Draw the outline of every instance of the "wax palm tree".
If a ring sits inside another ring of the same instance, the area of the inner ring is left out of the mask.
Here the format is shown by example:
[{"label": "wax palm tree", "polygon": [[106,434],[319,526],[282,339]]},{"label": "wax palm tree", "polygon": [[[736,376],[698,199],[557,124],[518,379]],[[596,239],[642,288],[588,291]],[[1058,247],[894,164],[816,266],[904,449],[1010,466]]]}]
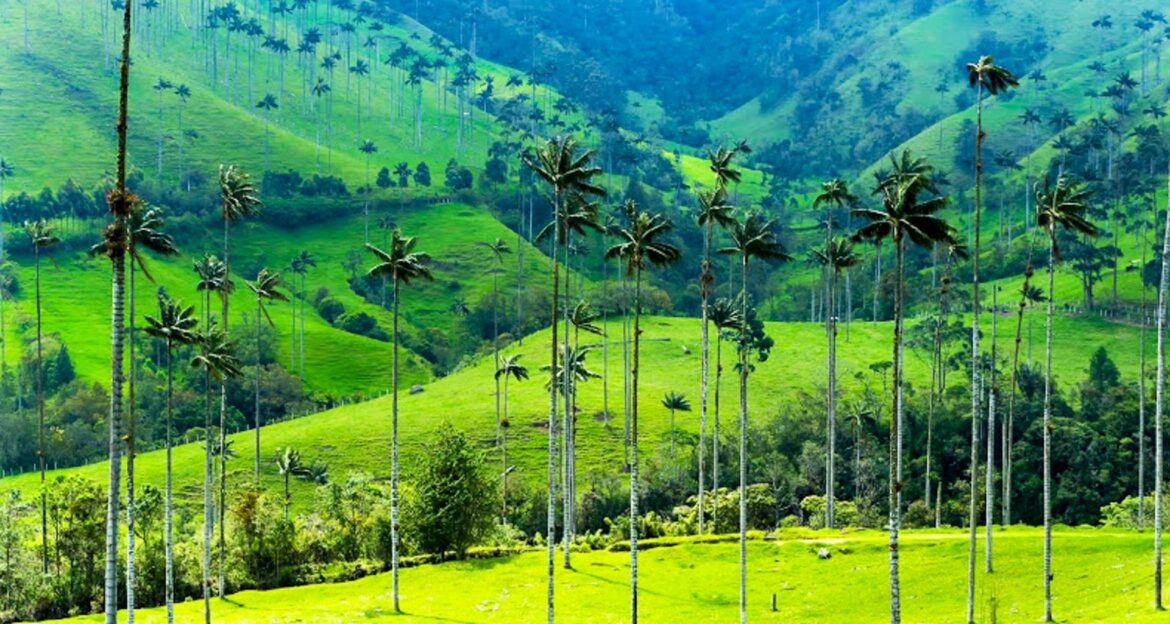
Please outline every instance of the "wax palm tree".
[{"label": "wax palm tree", "polygon": [[739,421],[740,507],[739,511],[740,545],[740,580],[739,607],[741,624],[746,622],[746,551],[747,513],[746,505],[747,471],[747,431],[748,411],[747,380],[749,372],[748,355],[748,300],[747,277],[751,260],[756,259],[769,262],[781,262],[791,260],[790,256],[776,237],[774,232],[775,222],[764,219],[753,213],[747,213],[742,221],[736,222],[730,231],[732,246],[720,249],[720,253],[726,255],[736,255],[740,256],[741,274],[739,345]]},{"label": "wax palm tree", "polygon": [[[123,6],[123,32],[119,79],[119,101],[116,128],[116,162],[115,185],[107,198],[113,222],[104,234],[112,243],[109,255],[112,265],[111,371],[108,452],[108,478],[104,576],[105,624],[115,624],[118,606],[117,592],[119,496],[120,484],[120,441],[119,429],[121,420],[123,361],[122,357],[123,333],[125,246],[125,221],[137,200],[126,188],[126,161],[128,126],[128,99],[130,75],[130,43],[132,19],[131,1]],[[39,283],[40,246],[56,242],[52,233],[41,220],[30,233],[37,258],[37,291],[38,395],[38,420],[41,424],[42,508],[42,559],[43,573],[48,573],[48,553],[45,539],[46,509],[44,502],[43,377]],[[33,237],[33,232],[48,235]]]},{"label": "wax palm tree", "polygon": [[670,412],[670,456],[673,462],[675,454],[675,416],[677,411],[686,412],[691,412],[691,405],[688,399],[684,395],[671,391],[666,394],[662,400],[662,405]]},{"label": "wax palm tree", "polygon": [[935,214],[947,204],[946,198],[935,195],[936,188],[931,176],[934,170],[924,159],[914,159],[908,150],[904,150],[900,160],[891,157],[893,171],[880,181],[876,190],[882,201],[882,209],[856,208],[852,214],[868,222],[854,234],[855,240],[876,240],[892,239],[895,248],[896,272],[893,348],[892,410],[890,416],[890,449],[888,495],[889,517],[890,602],[891,624],[901,622],[898,546],[902,482],[902,359],[905,239],[924,248],[953,240],[953,228]]},{"label": "wax palm tree", "polygon": [[[256,189],[251,180],[249,175],[239,170],[233,165],[220,165],[219,173],[220,206],[224,229],[224,250],[223,259],[225,270],[225,275],[230,277],[230,240],[231,224],[245,217],[258,214],[262,205]],[[224,526],[226,515],[226,457],[220,456],[220,470],[219,545],[221,554],[226,552],[226,534]],[[226,383],[220,382],[220,446],[226,439]],[[229,297],[225,296],[221,299],[222,308],[221,323],[226,336],[229,331]],[[226,557],[221,556],[219,562],[220,572],[218,588],[219,597],[224,597]]]},{"label": "wax palm tree", "polygon": [[623,206],[629,224],[614,233],[619,242],[607,249],[606,258],[620,258],[625,267],[626,274],[634,278],[634,318],[631,369],[631,413],[630,418],[631,436],[630,498],[631,606],[631,622],[636,624],[638,615],[638,597],[637,542],[640,525],[638,506],[639,494],[638,471],[638,395],[641,325],[641,289],[643,272],[650,267],[662,268],[677,262],[682,255],[678,248],[662,240],[668,235],[672,228],[671,222],[662,215],[641,211],[634,201],[628,199]]},{"label": "wax palm tree", "polygon": [[[316,105],[315,128],[315,145],[316,167],[320,169],[320,145],[321,123],[321,115],[322,105]],[[331,93],[331,86],[322,78],[318,78],[316,83],[312,88],[313,97],[319,100]]]},{"label": "wax palm tree", "polygon": [[[1084,217],[1088,211],[1089,191],[1072,182],[1066,176],[1060,176],[1052,187],[1047,183],[1037,195],[1037,224],[1047,234],[1049,246],[1048,289],[1049,296],[1047,304],[1043,428],[1044,578],[1044,618],[1047,623],[1053,621],[1051,603],[1051,523],[1051,404],[1053,327],[1054,311],[1054,278],[1055,264],[1062,260],[1056,234],[1059,228],[1078,235],[1097,236],[1098,229]],[[1161,435],[1160,418],[1158,436]],[[1156,458],[1160,461],[1160,448]],[[1156,562],[1156,570],[1161,566]]]},{"label": "wax palm tree", "polygon": [[[131,210],[127,223],[128,238],[126,254],[130,259],[127,340],[129,348],[129,367],[126,436],[127,455],[126,468],[127,563],[127,614],[133,613],[135,605],[134,586],[136,566],[134,531],[135,519],[136,408],[136,367],[135,288],[136,266],[149,281],[155,281],[147,268],[143,251],[150,251],[162,256],[175,256],[179,253],[172,238],[162,230],[164,223],[161,209],[134,205]],[[109,241],[105,240],[91,249],[91,253],[108,254]]]},{"label": "wax palm tree", "polygon": [[[551,188],[550,196],[554,220],[552,225],[557,235],[553,237],[551,253],[553,278],[551,324],[550,367],[555,370],[557,362],[557,315],[560,292],[559,283],[560,269],[557,248],[564,240],[568,225],[564,219],[567,194],[604,195],[604,190],[592,183],[592,178],[601,173],[601,169],[590,164],[595,153],[591,150],[579,150],[576,140],[570,135],[551,138],[531,155],[522,155],[524,164]],[[548,497],[547,540],[548,569],[547,590],[547,620],[551,624],[554,616],[554,590],[553,571],[555,555],[555,518],[556,391],[550,389],[547,493]]]},{"label": "wax palm tree", "polygon": [[[719,298],[710,307],[709,320],[716,330],[715,384],[712,441],[712,491],[717,491],[719,486],[719,425],[722,370],[721,355],[721,348],[725,333],[735,332],[741,326],[739,308],[733,301],[727,298]],[[713,505],[712,510],[712,524],[716,522],[717,505]]]},{"label": "wax palm tree", "polygon": [[256,104],[256,108],[264,111],[265,127],[265,145],[264,149],[265,157],[265,171],[270,170],[269,157],[269,130],[270,118],[272,111],[277,110],[279,106],[277,98],[271,94],[267,94]]},{"label": "wax palm tree", "polygon": [[826,527],[833,528],[835,520],[835,503],[834,492],[835,470],[836,410],[836,348],[837,320],[832,312],[832,302],[836,302],[836,280],[843,272],[861,263],[861,256],[854,250],[852,241],[842,238],[830,238],[823,248],[812,251],[812,260],[825,269],[828,280],[827,286],[828,316],[828,364],[827,368],[828,380],[826,396],[827,417],[826,422],[827,450],[826,471]]},{"label": "wax palm tree", "polygon": [[716,189],[712,191],[702,191],[698,194],[699,206],[698,221],[704,232],[703,257],[700,270],[701,324],[700,419],[698,499],[698,532],[703,535],[705,510],[704,499],[704,463],[705,458],[710,345],[709,330],[710,313],[709,302],[711,287],[715,280],[714,271],[712,267],[712,245],[715,224],[725,229],[734,223],[734,207],[728,201],[726,188],[720,183],[724,178],[718,175],[729,167],[730,161],[727,167],[716,168]]},{"label": "wax palm tree", "polygon": [[264,302],[281,301],[288,301],[288,297],[277,289],[283,285],[280,273],[272,272],[262,267],[254,281],[244,282],[256,297],[257,306],[256,321],[256,367],[254,383],[254,418],[255,440],[254,468],[257,487],[260,483],[261,431],[262,422],[260,408],[260,382],[262,345],[261,316],[265,318],[271,327],[275,325]]},{"label": "wax palm tree", "polygon": [[62,241],[55,234],[55,228],[43,219],[35,221],[24,221],[23,228],[34,251],[36,330],[36,399],[38,431],[38,462],[40,471],[41,493],[41,517],[42,561],[43,573],[47,573],[48,565],[46,484],[47,456],[44,404],[44,372],[41,291],[41,257],[50,249]]},{"label": "wax palm tree", "polygon": [[305,372],[305,301],[307,297],[306,276],[309,270],[318,266],[311,252],[307,250],[301,250],[296,257],[296,263],[301,283],[301,291],[299,309],[299,330],[300,334],[299,349],[299,377],[304,380]]},{"label": "wax palm tree", "polygon": [[286,447],[277,454],[274,462],[283,481],[284,489],[284,521],[289,523],[289,509],[291,505],[290,480],[293,476],[304,477],[309,475],[308,467],[303,463],[299,452],[291,447]]},{"label": "wax palm tree", "polygon": [[168,624],[174,623],[173,515],[172,464],[174,351],[177,346],[193,344],[197,339],[198,320],[194,315],[193,307],[186,306],[160,293],[158,317],[146,316],[146,333],[164,343],[167,356],[167,392],[165,422],[165,452],[166,456],[164,506],[165,591]]},{"label": "wax palm tree", "polygon": [[502,465],[501,476],[501,488],[503,505],[502,512],[502,523],[507,525],[507,478],[509,470],[507,462],[507,430],[510,425],[508,417],[508,385],[509,379],[514,379],[518,382],[529,378],[529,373],[527,368],[519,362],[521,354],[504,357],[500,365],[496,367],[495,376],[498,385],[500,379],[503,378],[503,415],[500,422],[501,436]]},{"label": "wax palm tree", "polygon": [[[365,156],[365,186],[367,193],[370,189],[370,160],[373,154],[377,153],[378,149],[376,145],[372,140],[366,139],[360,144],[359,149]],[[368,244],[368,218],[367,221],[367,228],[366,241]]]},{"label": "wax palm tree", "polygon": [[[199,334],[196,342],[200,349],[191,362],[191,366],[204,373],[205,412],[204,467],[204,512],[205,516],[204,531],[203,583],[204,617],[206,624],[211,622],[210,607],[210,557],[212,505],[211,499],[213,458],[216,449],[226,448],[226,438],[221,435],[218,441],[214,438],[212,419],[212,381],[223,387],[228,379],[239,376],[241,372],[239,361],[234,355],[235,345],[229,341],[226,332],[217,325],[211,324]],[[226,467],[226,454],[220,452],[221,466]],[[227,552],[220,550],[220,560],[224,559]],[[222,515],[220,520],[222,533]]]},{"label": "wax palm tree", "polygon": [[170,91],[174,86],[171,82],[159,76],[158,80],[152,87],[158,94],[158,125],[159,125],[157,145],[157,179],[161,181],[162,176],[163,158],[163,145],[165,133],[163,129],[163,94]]},{"label": "wax palm tree", "polygon": [[[492,242],[479,242],[478,245],[486,248],[491,255],[493,261],[492,270],[493,280],[492,311],[493,323],[493,349],[494,365],[496,370],[500,369],[498,313],[499,309],[498,288],[498,276],[503,266],[503,256],[511,253],[511,249],[503,238],[497,238]],[[501,432],[500,389],[499,376],[497,375],[495,381],[496,420],[497,432],[497,443],[499,442]]]},{"label": "wax palm tree", "polygon": [[[204,533],[202,559],[202,581],[205,615],[205,622],[210,623],[210,596],[211,536],[215,521],[212,505],[211,493],[213,474],[213,458],[211,452],[213,431],[211,409],[211,376],[205,371],[206,408],[204,432],[205,437],[204,470],[204,516],[203,529]],[[193,262],[193,268],[198,277],[197,290],[202,295],[201,305],[204,321],[203,331],[196,337],[196,341],[202,348],[212,329],[211,297],[213,293],[225,299],[232,287],[223,262],[213,255],[205,254],[202,258]]]},{"label": "wax palm tree", "polygon": [[399,229],[392,233],[388,251],[367,244],[366,248],[375,256],[377,263],[367,274],[371,277],[389,276],[393,292],[392,303],[393,326],[392,337],[392,384],[391,444],[392,466],[391,484],[392,570],[393,600],[395,612],[400,612],[398,568],[398,487],[399,473],[398,450],[398,406],[399,346],[400,286],[419,280],[433,280],[429,267],[430,258],[428,254],[414,250],[417,243],[417,238],[404,236]]},{"label": "wax palm tree", "polygon": [[983,125],[984,94],[994,96],[1012,87],[1018,87],[1018,81],[1010,71],[995,64],[992,56],[981,56],[977,62],[967,64],[969,84],[977,89],[977,108],[975,154],[975,190],[972,259],[972,327],[971,339],[972,351],[972,380],[971,393],[972,415],[970,494],[969,509],[970,530],[968,563],[967,622],[974,623],[975,579],[975,530],[977,506],[977,471],[975,467],[978,455],[978,426],[982,388],[980,379],[979,326],[980,307],[979,284],[979,265],[981,250],[981,190],[983,163],[982,148],[985,137]]}]

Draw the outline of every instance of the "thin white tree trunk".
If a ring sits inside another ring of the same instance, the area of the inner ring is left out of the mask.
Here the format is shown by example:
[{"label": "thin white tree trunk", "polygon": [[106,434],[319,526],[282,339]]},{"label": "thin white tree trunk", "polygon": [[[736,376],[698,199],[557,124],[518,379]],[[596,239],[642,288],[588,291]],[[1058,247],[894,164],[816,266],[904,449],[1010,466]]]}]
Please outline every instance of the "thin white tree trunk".
[{"label": "thin white tree trunk", "polygon": [[1163,610],[1162,593],[1162,539],[1163,517],[1162,499],[1163,485],[1163,422],[1165,399],[1165,385],[1166,365],[1165,356],[1166,312],[1168,293],[1170,286],[1170,207],[1168,207],[1161,259],[1161,271],[1158,294],[1155,399],[1155,442],[1154,525],[1154,605],[1157,610]]},{"label": "thin white tree trunk", "polygon": [[747,304],[747,275],[749,263],[745,253],[742,264],[741,285],[741,328],[739,361],[740,367],[739,378],[739,532],[739,612],[741,624],[747,624],[746,603],[747,557],[746,550],[747,528],[747,507],[746,503],[747,473],[746,465],[747,459],[747,350],[748,317]]},{"label": "thin white tree trunk", "polygon": [[893,358],[892,407],[890,418],[890,457],[888,492],[888,538],[890,601],[890,624],[901,624],[899,549],[900,511],[901,491],[901,402],[902,366],[903,296],[903,242],[899,239],[894,241],[896,259]]},{"label": "thin white tree trunk", "polygon": [[391,537],[393,606],[395,613],[400,613],[399,562],[399,527],[398,523],[399,511],[398,507],[399,499],[398,483],[399,477],[398,433],[398,388],[399,358],[398,354],[399,336],[399,307],[400,295],[398,274],[396,270],[392,277],[393,285],[393,329],[392,366],[392,429],[391,448],[392,464],[391,487]]},{"label": "thin white tree trunk", "polygon": [[1043,560],[1044,568],[1044,622],[1052,622],[1051,587],[1052,571],[1051,535],[1052,531],[1051,504],[1051,394],[1052,375],[1051,371],[1052,355],[1054,304],[1053,290],[1054,286],[1055,244],[1055,224],[1048,225],[1050,240],[1050,255],[1048,269],[1048,295],[1046,321],[1045,375],[1044,384],[1043,429],[1043,513],[1044,535]]}]

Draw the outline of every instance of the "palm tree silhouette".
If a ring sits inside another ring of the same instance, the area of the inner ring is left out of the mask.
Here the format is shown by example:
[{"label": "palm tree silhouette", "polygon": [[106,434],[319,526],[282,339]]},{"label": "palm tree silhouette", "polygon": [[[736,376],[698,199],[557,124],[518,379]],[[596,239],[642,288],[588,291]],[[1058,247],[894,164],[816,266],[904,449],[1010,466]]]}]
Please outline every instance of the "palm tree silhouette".
[{"label": "palm tree silhouette", "polygon": [[183,126],[182,115],[186,104],[191,96],[191,92],[188,86],[184,84],[179,84],[174,87],[175,94],[179,99],[180,104],[177,110],[178,122],[178,131],[177,138],[179,183],[181,188],[184,181],[185,173],[183,155],[183,140],[185,136]]},{"label": "palm tree silhouette", "polygon": [[519,363],[522,354],[517,354],[510,356],[506,356],[496,368],[495,375],[497,386],[501,377],[503,378],[503,415],[500,422],[502,459],[501,484],[503,507],[502,524],[507,524],[507,480],[509,469],[507,462],[507,429],[511,426],[508,417],[508,385],[509,379],[514,379],[518,382],[529,378],[528,368]]},{"label": "palm tree silhouette", "polygon": [[[127,587],[128,613],[134,604],[133,581],[135,577],[135,541],[133,537],[135,519],[136,406],[137,370],[136,366],[135,287],[136,265],[148,280],[155,281],[147,268],[142,250],[147,250],[163,256],[175,256],[179,253],[172,238],[161,230],[164,224],[161,208],[134,205],[127,221],[129,235],[126,255],[130,258],[127,339],[129,350],[129,365],[126,444],[127,450],[126,472],[127,560]],[[103,242],[93,248],[91,252],[107,253],[107,243]]]},{"label": "palm tree silhouette", "polygon": [[369,73],[369,65],[365,60],[358,59],[354,65],[349,67],[349,72],[358,78],[358,94],[356,98],[356,130],[355,139],[361,137],[361,122],[362,118],[361,103],[362,99],[361,94],[361,79]]},{"label": "palm tree silhouette", "polygon": [[[206,408],[204,432],[205,437],[204,472],[202,582],[205,616],[205,622],[210,622],[210,577],[212,533],[215,521],[212,505],[211,493],[213,474],[213,458],[211,453],[213,432],[211,406],[211,377],[209,371],[205,370],[205,392]],[[198,277],[196,288],[202,295],[201,305],[204,321],[204,329],[196,338],[196,342],[202,347],[206,346],[206,338],[210,336],[212,331],[211,294],[215,293],[224,300],[233,288],[223,262],[212,255],[206,254],[192,265]],[[211,359],[198,361],[210,363]]]},{"label": "palm tree silhouette", "polygon": [[829,238],[823,248],[812,251],[812,259],[814,263],[824,267],[827,277],[828,327],[828,381],[826,395],[827,423],[826,496],[825,519],[827,528],[833,528],[835,521],[835,504],[834,493],[835,479],[836,403],[837,385],[836,360],[837,319],[832,310],[836,297],[836,282],[840,274],[861,263],[861,256],[855,251],[851,242],[843,238]]},{"label": "palm tree silhouette", "polygon": [[[604,190],[592,183],[592,178],[601,173],[601,169],[590,164],[595,153],[591,150],[578,151],[578,144],[571,135],[553,137],[536,149],[535,153],[522,155],[522,162],[553,190],[550,195],[554,220],[549,227],[556,231],[552,239],[551,252],[553,277],[551,321],[550,370],[557,369],[557,323],[560,292],[559,281],[560,272],[558,246],[566,242],[569,224],[566,219],[567,195],[604,195]],[[556,392],[554,388],[550,393],[548,432],[547,531],[548,578],[547,583],[547,617],[551,624],[554,613],[554,589],[553,572],[555,553],[555,533],[556,527],[555,504],[556,473],[555,469],[556,447]]]},{"label": "palm tree silhouette", "polygon": [[305,374],[305,301],[307,297],[307,290],[305,280],[309,269],[317,267],[316,260],[308,250],[301,250],[297,255],[295,264],[298,268],[297,273],[300,277],[301,285],[301,290],[299,310],[299,329],[300,333],[299,352],[299,375],[303,381]]},{"label": "palm tree silhouette", "polygon": [[377,264],[367,272],[370,277],[390,276],[393,291],[392,306],[393,323],[392,354],[392,388],[391,443],[392,451],[391,502],[393,599],[395,612],[401,612],[399,601],[398,556],[398,481],[399,477],[398,446],[398,408],[399,346],[400,286],[419,280],[433,280],[429,267],[431,257],[426,253],[414,251],[417,241],[416,237],[404,237],[399,229],[392,233],[388,251],[367,244],[366,248],[375,256]]},{"label": "palm tree silhouette", "polygon": [[[256,189],[251,180],[249,175],[239,170],[233,165],[220,165],[219,173],[220,207],[224,230],[224,251],[223,258],[225,275],[228,281],[223,284],[225,288],[230,286],[230,238],[231,224],[247,216],[259,214],[262,205]],[[226,457],[220,456],[220,469],[219,544],[221,553],[226,552],[226,535],[224,524],[226,516]],[[220,379],[220,447],[224,445],[226,438],[226,384]],[[223,295],[221,299],[222,311],[220,320],[224,334],[228,337],[229,327],[229,297]],[[220,573],[218,587],[218,594],[220,598],[224,597],[226,557],[221,556],[219,561]]]},{"label": "palm tree silhouette", "polygon": [[734,207],[728,201],[724,175],[719,173],[729,169],[730,163],[726,167],[721,164],[716,173],[716,188],[712,191],[700,191],[698,195],[699,208],[698,223],[704,230],[703,256],[700,271],[701,323],[700,415],[698,513],[698,532],[703,535],[705,510],[704,499],[704,460],[706,442],[707,402],[709,379],[710,340],[709,335],[709,302],[711,287],[715,280],[712,264],[712,245],[715,224],[725,229],[734,223]]},{"label": "palm tree silhouette", "polygon": [[675,421],[675,415],[677,411],[687,412],[691,412],[691,405],[688,399],[684,395],[671,391],[662,399],[662,404],[670,413],[670,456],[673,462],[675,454],[675,434],[676,430]]},{"label": "palm tree silhouette", "polygon": [[946,198],[937,195],[937,188],[932,176],[935,170],[922,158],[914,158],[908,150],[903,150],[900,159],[891,156],[892,171],[879,181],[875,194],[881,196],[882,209],[855,208],[852,214],[868,222],[853,235],[855,240],[876,240],[892,239],[895,248],[896,268],[893,349],[892,407],[890,417],[890,447],[888,496],[889,518],[890,597],[891,624],[901,622],[898,546],[902,482],[902,358],[905,242],[908,238],[912,244],[930,248],[937,243],[953,241],[953,228],[935,214],[947,204]]},{"label": "palm tree silhouette", "polygon": [[284,519],[287,524],[289,520],[289,510],[291,503],[290,478],[294,476],[301,477],[310,475],[308,467],[303,463],[299,452],[291,447],[287,447],[278,453],[274,462],[280,475],[283,479],[284,491]]},{"label": "palm tree silhouette", "polygon": [[[498,286],[498,277],[503,265],[503,256],[511,253],[511,249],[503,238],[497,238],[492,242],[478,242],[477,245],[486,248],[491,255],[493,261],[492,270],[493,279],[492,302],[493,309],[492,313],[493,319],[493,351],[494,365],[496,370],[500,369],[498,313],[499,309]],[[495,384],[497,444],[500,440],[501,424],[500,383],[499,376],[496,376]]]},{"label": "palm tree silhouette", "polygon": [[739,604],[741,624],[746,623],[746,543],[747,521],[746,494],[747,482],[747,438],[748,408],[747,380],[750,367],[748,361],[749,350],[748,301],[747,277],[751,259],[773,262],[790,261],[791,257],[785,250],[774,234],[774,221],[766,221],[756,214],[748,212],[742,221],[737,221],[730,230],[732,245],[719,250],[722,255],[740,255],[741,275],[739,346],[739,436],[740,490],[739,529],[740,581]]},{"label": "palm tree silhouette", "polygon": [[165,422],[165,451],[166,455],[164,509],[165,586],[167,614],[167,622],[174,622],[173,512],[172,465],[174,351],[176,346],[193,344],[197,339],[198,320],[193,314],[193,307],[186,306],[160,293],[158,300],[159,308],[159,317],[146,316],[147,326],[145,330],[147,334],[164,342],[167,358],[167,392]]},{"label": "palm tree silhouette", "polygon": [[[320,145],[321,123],[321,110],[322,106],[319,105],[315,107],[315,148],[316,168],[320,170]],[[312,88],[312,95],[318,100],[324,96],[330,94],[332,87],[321,78],[318,78],[316,83]]]},{"label": "palm tree silhouette", "polygon": [[62,241],[55,235],[55,228],[46,221],[42,219],[35,221],[24,221],[23,228],[34,251],[36,330],[36,402],[38,430],[38,448],[37,453],[40,472],[41,492],[41,517],[42,561],[43,572],[47,574],[48,564],[46,486],[47,454],[45,434],[44,396],[43,386],[44,374],[41,292],[41,257],[51,248]]},{"label": "palm tree silhouette", "polygon": [[165,133],[163,127],[163,94],[169,91],[173,88],[173,84],[160,76],[157,81],[152,87],[158,95],[158,126],[157,155],[157,179],[161,182],[162,177],[163,159],[163,145]]},{"label": "palm tree silhouette", "polygon": [[257,304],[256,323],[256,367],[254,383],[254,410],[255,446],[254,463],[256,483],[259,487],[260,479],[261,435],[260,386],[260,377],[262,365],[261,357],[262,349],[261,316],[265,318],[271,326],[275,325],[264,302],[275,301],[288,301],[288,297],[277,289],[282,286],[282,281],[279,273],[271,272],[266,268],[262,268],[254,281],[244,282],[256,297]]},{"label": "palm tree silhouette", "polygon": [[[950,290],[951,280],[951,272],[954,262],[968,257],[966,245],[956,242],[947,242],[946,247],[946,262],[939,284],[938,292],[939,296],[938,307],[934,322],[931,355],[931,384],[928,402],[927,437],[924,496],[927,508],[930,509],[931,483],[931,470],[934,423],[939,395],[942,391],[943,382],[942,339],[942,330],[947,309],[947,296]],[[942,502],[935,500],[936,506]],[[1005,471],[1005,477],[1011,472]]]},{"label": "palm tree silhouette", "polygon": [[971,340],[972,366],[971,402],[972,406],[971,450],[972,468],[970,475],[968,576],[967,593],[967,620],[969,624],[974,623],[976,522],[977,518],[977,488],[978,436],[981,392],[979,338],[980,297],[979,292],[979,267],[981,245],[982,174],[983,170],[982,149],[985,138],[983,123],[984,93],[993,96],[1012,87],[1018,87],[1018,81],[1010,71],[995,64],[992,56],[981,56],[977,62],[966,64],[969,85],[977,90],[977,111],[975,153],[975,190],[972,255],[972,326]]},{"label": "palm tree silhouette", "polygon": [[[1096,236],[1098,229],[1085,218],[1090,192],[1061,175],[1052,187],[1046,182],[1044,189],[1037,193],[1037,225],[1045,231],[1049,241],[1048,291],[1049,295],[1047,303],[1043,426],[1043,447],[1044,559],[1044,588],[1045,600],[1044,617],[1046,622],[1052,622],[1051,587],[1052,572],[1051,533],[1051,434],[1053,426],[1051,420],[1052,353],[1054,306],[1054,277],[1055,265],[1062,260],[1056,234],[1059,228],[1079,235]],[[1155,456],[1158,463],[1156,467],[1156,505],[1160,504],[1160,485],[1157,481],[1161,476],[1161,419],[1159,414],[1156,439],[1159,447]],[[1160,544],[1155,544],[1155,585],[1159,589],[1156,604],[1160,601]],[[1155,536],[1160,537],[1160,511],[1156,506]]]},{"label": "palm tree silhouette", "polygon": [[619,242],[609,248],[606,253],[606,258],[619,258],[624,262],[626,274],[634,278],[634,318],[631,369],[631,404],[630,417],[631,439],[630,490],[631,622],[636,624],[638,615],[638,591],[637,542],[640,526],[638,506],[639,499],[638,466],[638,391],[641,326],[641,296],[642,274],[649,267],[666,267],[678,261],[681,255],[678,248],[661,240],[672,230],[671,222],[662,215],[640,211],[636,203],[628,199],[623,206],[628,224],[614,232]]},{"label": "palm tree silhouette", "polygon": [[265,126],[265,171],[270,170],[269,153],[269,137],[270,133],[269,128],[271,111],[279,109],[279,105],[276,97],[271,94],[267,94],[256,104],[256,108],[264,110]]},{"label": "palm tree silhouette", "polygon": [[[714,408],[714,415],[712,437],[712,491],[719,491],[719,424],[722,369],[721,356],[721,347],[725,335],[738,330],[741,324],[739,308],[732,300],[725,298],[719,298],[710,306],[709,320],[716,330],[716,342]],[[712,525],[716,526],[717,519],[716,514],[718,505],[712,505]]]}]

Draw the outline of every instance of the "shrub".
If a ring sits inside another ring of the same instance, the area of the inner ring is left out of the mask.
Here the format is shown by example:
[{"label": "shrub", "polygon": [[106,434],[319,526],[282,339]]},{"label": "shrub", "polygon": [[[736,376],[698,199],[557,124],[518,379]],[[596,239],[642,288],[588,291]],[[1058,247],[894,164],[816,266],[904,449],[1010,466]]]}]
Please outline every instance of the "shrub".
[{"label": "shrub", "polygon": [[346,313],[337,318],[335,326],[344,331],[355,334],[368,337],[385,342],[388,342],[390,338],[386,331],[382,329],[375,319],[365,312],[359,312],[355,313]]}]

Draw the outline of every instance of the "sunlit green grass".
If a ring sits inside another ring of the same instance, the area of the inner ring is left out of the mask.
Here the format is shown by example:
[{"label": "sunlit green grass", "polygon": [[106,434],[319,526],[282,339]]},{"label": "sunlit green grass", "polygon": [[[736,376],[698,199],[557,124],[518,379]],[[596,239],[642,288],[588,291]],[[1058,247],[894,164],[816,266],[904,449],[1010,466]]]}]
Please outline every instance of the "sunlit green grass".
[{"label": "sunlit green grass", "polygon": [[[237,594],[213,602],[214,621],[224,624],[252,624],[262,622],[345,623],[369,620],[412,622],[533,622],[545,619],[546,567],[542,551],[500,559],[456,562],[403,570],[401,580],[403,616],[393,615],[389,576],[380,575],[346,583]],[[846,534],[829,532],[781,534],[779,542],[752,541],[748,549],[748,617],[751,622],[888,622],[888,582],[886,537],[877,530]],[[1100,622],[1166,622],[1169,617],[1152,609],[1151,536],[1142,533],[1063,529],[1054,534],[1053,610],[1057,621],[1072,624]],[[730,622],[738,617],[738,548],[734,543],[692,544],[643,551],[639,558],[639,615],[648,622]],[[965,621],[967,535],[959,530],[904,532],[901,547],[901,578],[903,621],[914,624]],[[984,574],[980,543],[976,605],[976,622],[1034,622],[1043,619],[1041,532],[1037,529],[995,530],[994,574]],[[629,554],[608,551],[576,554],[572,571],[555,566],[555,616],[559,622],[623,622],[629,620]],[[193,621],[201,616],[202,603],[190,602],[176,606],[177,621]],[[166,620],[162,609],[137,611],[138,622],[155,623]],[[817,550],[828,548],[831,559],[818,559]],[[68,622],[101,621],[97,615]],[[770,601],[776,595],[777,611],[771,611]]]}]

